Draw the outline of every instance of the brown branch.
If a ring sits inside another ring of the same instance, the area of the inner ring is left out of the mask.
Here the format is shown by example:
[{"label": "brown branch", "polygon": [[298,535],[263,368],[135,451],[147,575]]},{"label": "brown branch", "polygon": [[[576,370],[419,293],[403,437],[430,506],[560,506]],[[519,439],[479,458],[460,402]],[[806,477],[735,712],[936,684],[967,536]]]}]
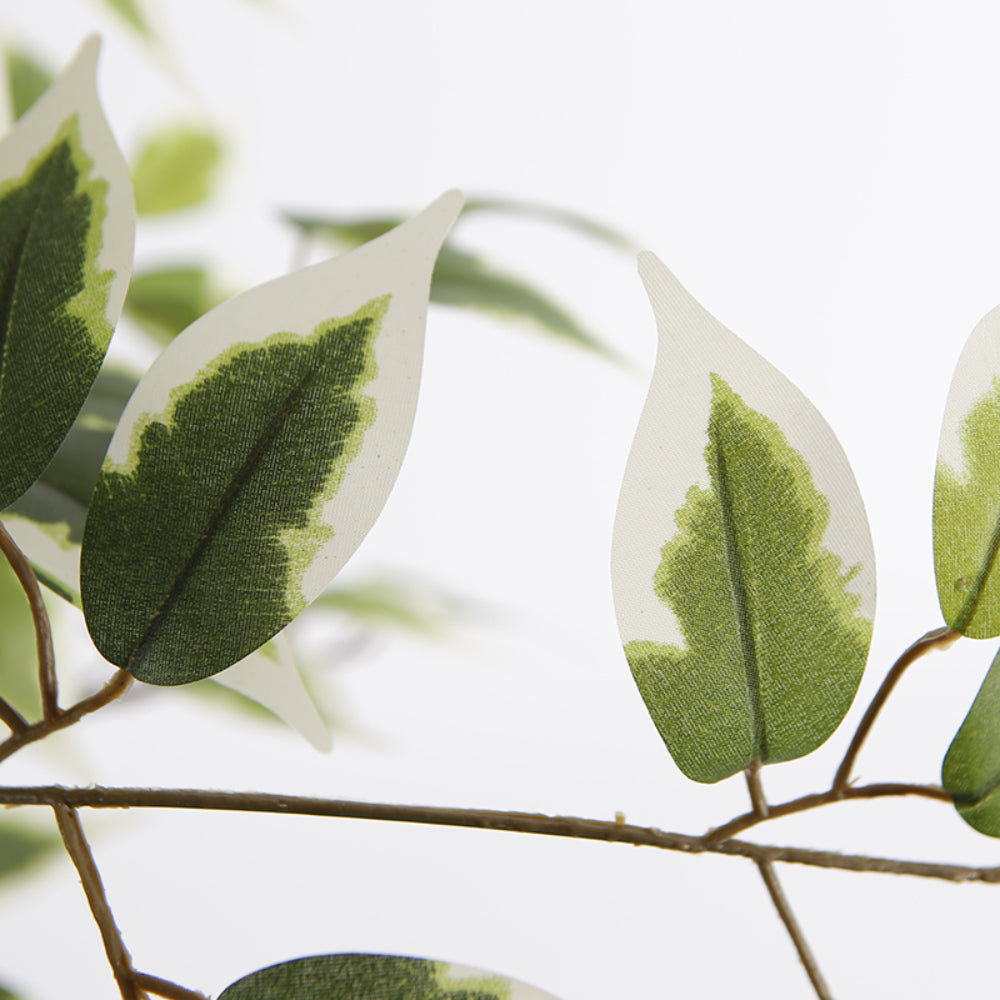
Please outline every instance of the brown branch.
[{"label": "brown branch", "polygon": [[745,775],[754,815],[758,817],[760,821],[766,820],[770,814],[769,806],[764,792],[760,774],[762,765],[761,759],[757,756],[745,771]]},{"label": "brown branch", "polygon": [[43,718],[50,719],[58,715],[58,689],[51,626],[36,574],[28,561],[4,526],[0,522],[0,549],[20,582],[29,603],[35,630],[40,689]]},{"label": "brown branch", "polygon": [[767,815],[763,817],[756,811],[749,811],[712,830],[703,837],[707,845],[717,844],[763,822],[843,801],[913,795],[951,803],[953,797],[940,786],[927,786],[902,783],[879,783],[857,787],[849,787],[842,792],[837,792],[832,789],[819,793],[814,793],[776,805],[769,805]]},{"label": "brown branch", "polygon": [[[756,861],[794,863],[839,870],[901,874],[959,882],[1000,882],[1000,867],[982,868],[854,855],[791,847],[767,846],[731,839],[715,844],[705,838],[624,823],[572,817],[552,817],[540,814],[456,808],[382,804],[258,793],[178,789],[34,786],[30,787],[0,787],[0,804],[108,808],[156,808],[195,809],[335,817],[517,832],[647,846],[690,854],[710,853],[743,857]],[[877,797],[872,795],[852,794],[853,799]],[[781,807],[772,807],[772,817]]]},{"label": "brown branch", "polygon": [[906,669],[914,662],[932,650],[947,648],[961,637],[960,633],[944,626],[928,632],[904,651],[891,668],[862,718],[833,780],[831,788],[837,794],[843,794],[849,786],[850,776],[859,753],[879,713]]},{"label": "brown branch", "polygon": [[7,725],[13,733],[19,733],[23,732],[29,728],[29,724],[25,718],[8,702],[4,699],[0,697],[0,721]]},{"label": "brown branch", "polygon": [[77,703],[69,709],[59,709],[56,715],[16,731],[0,744],[0,762],[6,759],[26,745],[46,737],[52,733],[71,726],[87,715],[105,706],[118,698],[128,690],[132,681],[131,675],[120,669],[104,686],[101,690]]},{"label": "brown branch", "polygon": [[109,962],[123,1000],[140,1000],[144,995],[136,983],[130,956],[125,946],[108,903],[103,884],[75,809],[60,803],[54,803],[53,808],[64,845],[77,870],[92,913],[98,926]]},{"label": "brown branch", "polygon": [[758,861],[757,866],[773,903],[793,943],[800,960],[819,1000],[833,1000],[828,987],[781,886],[771,863],[767,861]]},{"label": "brown branch", "polygon": [[140,988],[150,993],[173,1000],[208,1000],[205,994],[188,989],[170,981],[146,973],[134,972],[133,979]]}]

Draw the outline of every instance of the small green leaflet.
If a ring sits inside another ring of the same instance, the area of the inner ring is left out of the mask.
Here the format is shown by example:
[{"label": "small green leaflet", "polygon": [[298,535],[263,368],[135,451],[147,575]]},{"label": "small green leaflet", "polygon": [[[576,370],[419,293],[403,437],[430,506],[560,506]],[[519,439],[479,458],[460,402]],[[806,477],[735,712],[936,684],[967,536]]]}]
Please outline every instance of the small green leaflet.
[{"label": "small green leaflet", "polygon": [[6,51],[6,63],[10,96],[14,121],[21,118],[25,113],[41,96],[52,83],[52,78],[47,69],[32,56],[23,50],[8,47]]},{"label": "small green leaflet", "polygon": [[993,661],[969,712],[958,731],[944,759],[942,770],[942,785],[954,798],[955,805],[963,819],[976,830],[989,836],[1000,837],[1000,720],[1000,652]]},{"label": "small green leaflet", "polygon": [[136,160],[133,176],[137,212],[141,215],[162,214],[196,206],[210,199],[223,151],[222,143],[214,132],[201,126],[177,125],[160,131],[149,139],[140,150]]},{"label": "small green leaflet", "polygon": [[934,493],[934,554],[939,601],[947,626],[973,638],[991,638],[1000,635],[1000,455],[1000,309],[995,309],[978,324],[964,347],[952,381],[943,420]]},{"label": "small green leaflet", "polygon": [[303,958],[278,964],[248,975],[229,986],[219,995],[219,1000],[555,1000],[551,995],[520,982],[476,969],[423,959],[393,956],[361,954],[341,954]]},{"label": "small green leaflet", "polygon": [[696,781],[715,782],[743,770],[756,759],[768,764],[808,754],[828,738],[846,714],[860,681],[869,647],[874,606],[874,557],[863,506],[845,456],[825,421],[793,385],[701,308],[652,254],[640,255],[640,270],[657,318],[661,341],[653,380],[626,470],[615,529],[612,573],[619,624],[631,670],[655,725],[682,772]]},{"label": "small green leaflet", "polygon": [[96,95],[97,40],[85,44],[74,62],[27,112],[0,145],[0,437],[5,442],[0,467],[0,508],[8,506],[30,486],[50,461],[81,408],[101,364],[121,308],[131,267],[134,216],[128,172],[104,119]]},{"label": "small green leaflet", "polygon": [[250,654],[288,623],[321,592],[354,551],[380,512],[402,461],[414,417],[429,282],[435,256],[461,205],[461,195],[451,192],[395,231],[342,257],[307,268],[237,296],[195,323],[169,345],[134,392],[111,442],[88,515],[81,556],[81,592],[90,634],[105,657],[142,679],[157,684],[182,684],[216,674]]}]

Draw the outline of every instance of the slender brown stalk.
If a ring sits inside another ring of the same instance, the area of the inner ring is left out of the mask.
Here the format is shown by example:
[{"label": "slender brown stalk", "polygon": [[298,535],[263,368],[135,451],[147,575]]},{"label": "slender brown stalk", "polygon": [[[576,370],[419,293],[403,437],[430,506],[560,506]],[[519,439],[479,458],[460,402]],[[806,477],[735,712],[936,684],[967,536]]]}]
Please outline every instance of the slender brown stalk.
[{"label": "slender brown stalk", "polygon": [[25,718],[8,702],[4,699],[0,697],[0,721],[7,725],[13,733],[19,733],[29,729],[29,724]]},{"label": "slender brown stalk", "polygon": [[[173,808],[334,817],[517,832],[645,846],[691,854],[710,853],[743,857],[756,861],[794,863],[839,870],[901,874],[958,882],[1000,883],[1000,867],[979,868],[856,855],[781,846],[768,846],[732,839],[715,844],[700,836],[671,832],[621,822],[527,813],[441,807],[385,804],[258,793],[178,789],[36,786],[28,787],[0,787],[0,804],[108,808]],[[874,794],[853,794],[854,798],[878,797]],[[882,786],[893,790],[907,786]],[[771,807],[772,817],[780,807]]]},{"label": "slender brown stalk", "polygon": [[754,814],[761,821],[765,820],[770,816],[770,811],[761,780],[761,760],[757,756],[745,771],[746,780]]},{"label": "slender brown stalk", "polygon": [[962,635],[945,626],[927,632],[906,649],[893,665],[863,716],[833,780],[831,790],[838,794],[844,793],[849,785],[851,773],[860,750],[886,701],[907,668],[914,662],[932,650],[948,648]]},{"label": "slender brown stalk", "polygon": [[125,946],[108,903],[101,878],[75,809],[57,802],[53,807],[64,845],[77,870],[92,913],[98,926],[109,962],[123,1000],[141,1000],[144,995],[136,983],[130,956]]},{"label": "slender brown stalk", "polygon": [[43,718],[50,719],[58,715],[58,688],[51,625],[36,574],[28,561],[4,526],[0,522],[0,549],[16,575],[26,595],[31,612],[35,631],[41,699]]},{"label": "slender brown stalk", "polygon": [[60,709],[56,715],[14,732],[0,744],[0,762],[6,759],[26,745],[44,738],[54,732],[71,726],[87,715],[111,703],[127,691],[132,681],[131,675],[119,669],[101,690],[77,703],[69,709]]},{"label": "slender brown stalk", "polygon": [[773,903],[793,943],[800,960],[819,1000],[834,1000],[805,937],[792,910],[771,862],[767,861],[758,861],[757,866]]},{"label": "slender brown stalk", "polygon": [[857,787],[849,787],[840,793],[831,789],[824,792],[810,794],[777,805],[769,804],[767,816],[762,817],[756,810],[743,814],[710,831],[703,838],[706,844],[711,845],[723,842],[731,837],[763,822],[843,801],[912,795],[952,803],[952,796],[939,786],[927,786],[902,783],[880,783]]},{"label": "slender brown stalk", "polygon": [[167,980],[141,972],[133,972],[134,980],[140,988],[150,993],[173,1000],[208,1000],[207,995],[186,988]]}]

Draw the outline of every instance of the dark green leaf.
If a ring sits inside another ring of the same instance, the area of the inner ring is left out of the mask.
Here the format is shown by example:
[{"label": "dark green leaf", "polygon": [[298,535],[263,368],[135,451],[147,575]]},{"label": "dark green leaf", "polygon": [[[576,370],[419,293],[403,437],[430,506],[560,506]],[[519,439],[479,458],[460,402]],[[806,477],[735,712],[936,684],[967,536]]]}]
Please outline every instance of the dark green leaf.
[{"label": "dark green leaf", "polygon": [[474,969],[421,959],[382,955],[344,954],[304,958],[278,964],[251,974],[226,988],[218,1000],[553,1000],[550,995],[513,980]]},{"label": "dark green leaf", "polygon": [[226,297],[217,290],[216,284],[206,266],[191,265],[157,269],[134,274],[124,308],[126,315],[149,332],[164,345],[193,322],[220,303]]},{"label": "dark green leaf", "polygon": [[223,150],[222,143],[214,132],[200,127],[181,125],[165,129],[148,140],[139,152],[133,174],[136,208],[140,214],[163,214],[199,205],[211,197]]},{"label": "dark green leaf", "polygon": [[53,834],[43,832],[35,827],[5,817],[0,820],[0,880],[16,875],[41,861],[61,844],[60,839]]},{"label": "dark green leaf", "polygon": [[6,54],[8,79],[14,119],[19,119],[49,87],[54,79],[45,67],[24,51],[8,47]]},{"label": "dark green leaf", "polygon": [[20,152],[28,162],[25,172],[0,179],[0,438],[5,442],[0,467],[0,508],[8,506],[30,486],[51,460],[81,408],[100,367],[122,299],[131,261],[132,226],[127,175],[95,99],[96,44],[87,44],[74,64],[3,140],[15,163]]},{"label": "dark green leaf", "polygon": [[960,815],[975,829],[990,836],[1000,837],[1000,712],[1000,653],[994,660],[969,712],[958,731],[944,759],[942,770],[942,785],[953,797]]},{"label": "dark green leaf", "polygon": [[[513,319],[529,321],[548,333],[610,357],[618,356],[568,312],[526,281],[494,268],[480,258],[454,249],[450,240],[439,255],[432,282],[431,301],[475,309]],[[397,220],[380,218],[341,221],[289,215],[289,221],[308,234],[321,237],[338,247],[352,247],[383,234],[397,225]]]},{"label": "dark green leaf", "polygon": [[934,494],[934,556],[939,599],[946,623],[956,631],[975,638],[990,638],[1000,635],[1000,431],[1000,377],[995,360],[1000,344],[1000,310],[994,310],[973,331],[958,363],[949,394],[942,431]]},{"label": "dark green leaf", "polygon": [[[712,783],[745,769],[754,761],[778,762],[806,755],[826,740],[846,714],[861,679],[872,631],[858,584],[873,583],[871,543],[853,475],[828,427],[808,401],[774,369],[704,311],[652,255],[643,254],[639,265],[656,313],[661,340],[656,370],[631,454],[620,501],[613,559],[618,617],[631,670],[654,723],[682,772],[695,780]],[[782,417],[782,425],[747,404],[732,382]],[[830,486],[826,496],[816,488],[818,472]],[[845,570],[845,553],[863,558]],[[788,442],[792,432],[810,459]]]}]

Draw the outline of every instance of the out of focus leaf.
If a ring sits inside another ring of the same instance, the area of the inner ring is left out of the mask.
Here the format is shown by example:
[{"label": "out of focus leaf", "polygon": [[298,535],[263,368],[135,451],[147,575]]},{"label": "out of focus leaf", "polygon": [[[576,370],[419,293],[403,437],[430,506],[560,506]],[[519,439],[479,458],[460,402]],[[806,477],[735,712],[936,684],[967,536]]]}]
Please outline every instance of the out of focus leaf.
[{"label": "out of focus leaf", "polygon": [[105,5],[127,24],[148,40],[152,40],[154,36],[151,26],[138,0],[104,0]]},{"label": "out of focus leaf", "polygon": [[0,558],[0,695],[30,722],[40,718],[40,705],[38,689],[38,672],[34,631],[29,607],[24,592],[13,571],[5,559]]},{"label": "out of focus leaf", "polygon": [[141,214],[161,214],[197,206],[210,198],[223,151],[222,143],[215,133],[202,127],[187,125],[176,125],[165,129],[150,138],[140,150],[133,171],[136,209]]},{"label": "out of focus leaf", "polygon": [[226,296],[220,292],[209,270],[204,265],[185,265],[151,270],[134,274],[123,310],[126,315],[141,326],[162,344],[166,344],[190,324],[223,301]]},{"label": "out of focus leaf", "polygon": [[[479,257],[455,249],[450,239],[438,257],[431,286],[431,301],[479,310],[507,318],[528,321],[547,333],[609,357],[617,358],[616,353],[567,311],[529,283],[494,267]],[[396,219],[376,218],[341,220],[288,215],[289,221],[307,234],[322,238],[337,247],[349,248],[381,235],[397,224]]]},{"label": "out of focus leaf", "polygon": [[351,618],[363,625],[371,627],[393,627],[425,636],[437,634],[440,630],[441,608],[435,608],[418,589],[404,586],[391,580],[375,580],[348,587],[335,587],[327,589],[314,603],[314,607],[339,613]]},{"label": "out of focus leaf", "polygon": [[551,995],[520,982],[476,969],[423,959],[383,955],[343,954],[309,957],[277,964],[246,976],[225,989],[218,1000],[554,1000]]},{"label": "out of focus leaf", "polygon": [[955,805],[963,819],[979,832],[1000,838],[1000,653],[995,658],[970,710],[947,751],[942,768],[942,785],[953,796]]},{"label": "out of focus leaf", "polygon": [[0,880],[17,875],[25,869],[41,861],[47,855],[60,846],[61,842],[56,835],[44,832],[35,827],[4,817],[0,821]]},{"label": "out of focus leaf", "polygon": [[8,48],[6,52],[6,60],[10,95],[14,120],[19,119],[47,89],[53,80],[53,76],[44,66],[23,50]]}]

